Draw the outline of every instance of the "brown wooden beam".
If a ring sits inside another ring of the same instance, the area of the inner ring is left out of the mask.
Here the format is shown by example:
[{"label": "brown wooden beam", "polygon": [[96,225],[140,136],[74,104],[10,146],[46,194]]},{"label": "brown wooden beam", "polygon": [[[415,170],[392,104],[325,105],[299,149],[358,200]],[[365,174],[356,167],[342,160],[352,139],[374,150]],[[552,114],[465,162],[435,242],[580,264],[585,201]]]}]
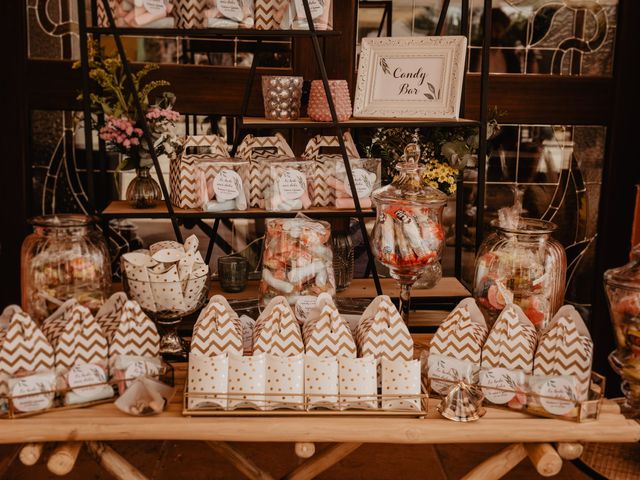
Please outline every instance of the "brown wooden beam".
[{"label": "brown wooden beam", "polygon": [[[491,76],[489,84],[489,106],[496,106],[507,113],[500,122],[509,123],[588,125],[605,125],[609,122],[613,79],[606,77],[585,77],[569,76],[496,74]],[[195,65],[173,65],[165,64],[151,75],[169,80],[178,99],[176,108],[183,113],[195,113],[238,114],[248,69]],[[70,105],[79,108],[76,97],[80,87],[79,71],[71,69],[70,61],[34,60],[28,62],[28,96],[30,109],[68,109]],[[467,116],[474,119],[479,117],[479,74],[468,74],[467,87]],[[249,108],[249,115],[262,115],[263,111],[260,82],[255,82]],[[259,74],[287,74],[292,73],[287,69],[260,69]]]}]

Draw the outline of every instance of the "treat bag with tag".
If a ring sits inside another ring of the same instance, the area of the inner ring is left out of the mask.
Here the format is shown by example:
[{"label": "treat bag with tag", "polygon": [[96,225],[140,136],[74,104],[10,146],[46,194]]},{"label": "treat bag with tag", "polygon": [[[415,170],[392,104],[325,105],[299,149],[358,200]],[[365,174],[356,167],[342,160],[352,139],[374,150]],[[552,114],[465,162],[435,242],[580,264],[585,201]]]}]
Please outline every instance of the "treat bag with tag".
[{"label": "treat bag with tag", "polygon": [[231,410],[239,408],[246,408],[265,409],[266,378],[267,354],[261,354],[247,357],[235,354],[229,354],[228,401],[228,408]]},{"label": "treat bag with tag", "polygon": [[267,404],[268,408],[275,409],[283,408],[299,410],[304,410],[304,354],[300,354],[293,356],[283,356],[267,355],[267,361],[266,382]]},{"label": "treat bag with tag", "polygon": [[339,370],[337,357],[318,357],[310,355],[306,355],[304,360],[305,378],[305,395],[309,409],[314,408],[327,408],[334,409],[338,408],[339,382]]},{"label": "treat bag with tag", "polygon": [[[5,308],[1,316],[4,328],[0,330],[0,395],[7,393],[12,396],[28,395],[29,397],[23,397],[23,403],[21,411],[28,411],[30,394],[36,392],[51,391],[50,382],[55,389],[56,379],[55,374],[51,373],[55,366],[53,348],[32,318],[19,307],[14,304]],[[50,372],[44,377],[36,377],[31,380],[27,377],[21,378],[19,383],[11,382],[10,377],[20,374],[26,374],[33,372]],[[53,399],[53,394],[39,401],[40,405],[31,405],[36,410],[45,409],[51,406]],[[7,408],[7,402],[0,397],[0,410]],[[19,408],[13,399],[14,407]],[[47,381],[53,375],[52,382]]]},{"label": "treat bag with tag", "polygon": [[559,375],[555,376],[533,375],[528,378],[530,406],[543,408],[547,412],[553,415],[573,417],[577,415],[577,403],[581,394],[580,390],[583,388],[579,383],[576,377],[572,375]]},{"label": "treat bag with tag", "polygon": [[374,356],[379,363],[382,358],[393,361],[398,360],[410,361],[413,357],[413,342],[408,329],[399,313],[389,297],[382,294],[374,299],[361,316],[356,332],[355,338],[358,349],[358,356],[362,357],[369,356]]},{"label": "treat bag with tag", "polygon": [[460,380],[470,383],[476,383],[478,375],[478,366],[468,361],[459,360],[455,358],[431,353],[428,357],[428,375],[430,388],[435,392],[441,395],[446,395],[456,382]]},{"label": "treat bag with tag", "polygon": [[482,351],[482,369],[501,368],[512,370],[521,370],[528,374],[532,373],[534,356],[536,348],[537,332],[534,326],[518,305],[510,304],[501,311],[488,336]]},{"label": "treat bag with tag", "polygon": [[161,413],[175,395],[175,388],[158,381],[151,379],[142,377],[137,379],[125,393],[118,399],[115,402],[116,407],[123,412],[135,416],[146,416]]},{"label": "treat bag with tag", "polygon": [[173,28],[175,25],[174,19],[171,14],[175,6],[172,0],[135,0],[133,10],[125,17],[125,21],[132,27],[157,28]]},{"label": "treat bag with tag", "polygon": [[248,356],[252,355],[253,347],[253,334],[255,327],[256,321],[248,316],[246,315],[240,316],[240,321],[242,328],[242,333],[243,347],[244,355]]},{"label": "treat bag with tag", "polygon": [[65,404],[80,404],[110,398],[114,395],[113,389],[108,383],[108,343],[98,322],[87,308],[78,303],[76,299],[70,299],[62,305],[43,323],[43,332],[47,337],[54,349],[56,370],[60,373],[68,390],[65,396]]},{"label": "treat bag with tag", "polygon": [[[331,30],[333,22],[332,0],[309,0],[308,2],[312,20],[316,30]],[[293,0],[292,5],[294,11],[293,16],[292,29],[309,30],[309,25],[303,3],[303,0]]]},{"label": "treat bag with tag", "polygon": [[45,371],[24,376],[9,378],[8,383],[8,388],[14,412],[19,413],[31,413],[47,409],[54,406],[55,393],[57,385],[57,374],[53,371]]},{"label": "treat bag with tag", "polygon": [[[387,410],[398,410],[421,411],[421,369],[419,360],[413,360],[407,361],[402,359],[396,360],[390,360],[383,358],[381,362],[382,409]],[[401,398],[393,398],[398,395],[405,396]]]},{"label": "treat bag with tag", "polygon": [[330,295],[322,292],[318,297],[316,305],[312,310],[307,321],[303,327],[303,338],[307,355],[322,357],[333,356],[356,357],[356,347],[348,324],[339,313]]},{"label": "treat bag with tag", "polygon": [[437,354],[450,357],[480,365],[482,348],[487,335],[487,327],[483,316],[473,298],[466,298],[459,303],[439,327],[430,344],[430,354]]},{"label": "treat bag with tag", "polygon": [[257,319],[253,335],[253,353],[266,353],[278,356],[296,356],[304,353],[304,347],[300,328],[293,312],[287,300],[281,296],[277,296],[271,300],[265,309]]},{"label": "treat bag with tag", "polygon": [[206,20],[206,26],[209,28],[253,28],[254,24],[254,0],[209,0],[210,9],[205,10]]},{"label": "treat bag with tag", "polygon": [[204,408],[208,409],[215,408],[226,410],[227,406],[228,380],[229,359],[226,353],[212,357],[191,353],[189,357],[188,394],[187,409],[194,409]]},{"label": "treat bag with tag", "polygon": [[527,404],[527,376],[525,372],[521,370],[511,370],[504,368],[491,368],[489,369],[482,369],[479,374],[479,381],[486,400],[494,404],[501,405],[507,405],[511,408],[517,409],[521,409]]},{"label": "treat bag with tag", "polygon": [[201,312],[194,326],[191,345],[191,352],[197,354],[205,356],[213,356],[227,353],[241,356],[243,352],[243,336],[241,323],[237,315],[223,296],[215,295],[210,300],[208,304]]},{"label": "treat bag with tag", "polygon": [[590,381],[593,350],[593,343],[585,324],[581,317],[574,307],[568,305],[560,308],[548,326],[541,334],[534,360],[534,374],[547,376],[564,375],[574,376],[578,385],[579,400],[585,400],[588,396]]},{"label": "treat bag with tag", "polygon": [[339,380],[340,402],[340,409],[344,410],[352,408],[357,409],[378,409],[377,390],[377,363],[375,357],[357,358],[339,357]]}]

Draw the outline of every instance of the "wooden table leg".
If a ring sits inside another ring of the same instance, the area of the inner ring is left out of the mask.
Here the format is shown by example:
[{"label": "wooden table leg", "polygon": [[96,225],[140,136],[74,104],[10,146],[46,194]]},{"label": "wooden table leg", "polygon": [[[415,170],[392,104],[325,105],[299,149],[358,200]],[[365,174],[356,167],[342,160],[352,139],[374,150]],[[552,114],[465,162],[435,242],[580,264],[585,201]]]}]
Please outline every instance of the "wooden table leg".
[{"label": "wooden table leg", "polygon": [[314,478],[322,472],[334,465],[354,451],[362,445],[361,443],[342,443],[331,446],[303,463],[287,475],[285,478],[289,480],[305,480]]},{"label": "wooden table leg", "polygon": [[311,457],[315,454],[315,444],[307,442],[296,442],[294,449],[296,456],[302,459],[307,459]]},{"label": "wooden table leg", "polygon": [[10,454],[0,458],[0,478],[2,478],[13,462],[18,455],[20,450],[20,445],[15,445],[12,450]]},{"label": "wooden table leg", "polygon": [[26,466],[32,466],[36,464],[40,458],[42,454],[45,444],[43,443],[29,443],[24,445],[21,449],[19,454],[19,458],[22,464]]},{"label": "wooden table leg", "polygon": [[118,480],[149,480],[145,476],[125,459],[107,445],[101,442],[90,441],[86,442],[87,449],[92,457],[101,467]]},{"label": "wooden table leg", "polygon": [[532,463],[540,475],[546,477],[557,475],[561,470],[563,461],[557,451],[548,443],[529,443],[524,445],[528,455]]},{"label": "wooden table leg", "polygon": [[273,480],[273,477],[268,473],[261,469],[250,459],[227,443],[225,442],[219,442],[207,441],[206,444],[215,451],[225,458],[239,470],[244,475],[251,480]]},{"label": "wooden table leg", "polygon": [[522,443],[516,443],[509,446],[492,456],[477,466],[463,477],[461,480],[495,480],[501,478],[527,457],[527,452]]},{"label": "wooden table leg", "polygon": [[557,451],[561,458],[565,460],[574,460],[579,458],[582,454],[584,450],[584,445],[580,443],[558,443],[556,446]]},{"label": "wooden table leg", "polygon": [[64,442],[57,445],[49,457],[47,464],[47,469],[52,473],[59,476],[66,475],[71,472],[74,467],[82,445],[82,442]]}]

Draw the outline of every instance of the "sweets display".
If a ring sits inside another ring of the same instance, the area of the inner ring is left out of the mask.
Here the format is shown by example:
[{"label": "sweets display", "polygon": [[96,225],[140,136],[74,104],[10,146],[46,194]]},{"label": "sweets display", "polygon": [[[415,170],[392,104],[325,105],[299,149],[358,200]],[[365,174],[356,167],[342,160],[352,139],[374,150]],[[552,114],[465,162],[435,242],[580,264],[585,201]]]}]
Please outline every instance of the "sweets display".
[{"label": "sweets display", "polygon": [[275,120],[295,120],[299,118],[302,94],[303,77],[295,76],[262,76],[262,89],[264,104],[265,118]]},{"label": "sweets display", "polygon": [[254,24],[254,4],[253,0],[207,0],[206,3],[208,7],[204,12],[206,21],[204,26],[210,28],[253,28]]},{"label": "sweets display", "polygon": [[486,238],[481,247],[476,262],[474,289],[474,295],[488,322],[491,326],[500,312],[507,304],[512,302],[519,305],[538,330],[544,329],[563,302],[566,265],[566,257],[563,247],[549,236],[556,227],[552,223],[536,219],[519,218],[514,225],[503,227],[493,222],[496,232]]},{"label": "sweets display", "polygon": [[265,305],[275,297],[281,295],[286,298],[290,305],[296,307],[296,315],[300,320],[300,314],[315,303],[315,297],[324,292],[335,295],[335,286],[330,239],[330,226],[327,222],[315,221],[302,216],[294,219],[267,219],[263,255],[263,270],[259,289],[261,305]]},{"label": "sweets display", "polygon": [[108,250],[103,236],[96,230],[92,219],[88,216],[71,214],[42,216],[31,219],[35,231],[23,241],[21,256],[21,265],[23,288],[22,304],[34,320],[39,323],[49,316],[66,300],[74,298],[95,313],[109,295],[111,287],[111,270]]},{"label": "sweets display", "polygon": [[292,211],[306,209],[310,208],[312,204],[311,199],[311,183],[313,172],[313,165],[310,161],[289,160],[285,161],[274,161],[269,163],[270,179],[270,185],[268,189],[265,193],[266,209],[270,211]]}]

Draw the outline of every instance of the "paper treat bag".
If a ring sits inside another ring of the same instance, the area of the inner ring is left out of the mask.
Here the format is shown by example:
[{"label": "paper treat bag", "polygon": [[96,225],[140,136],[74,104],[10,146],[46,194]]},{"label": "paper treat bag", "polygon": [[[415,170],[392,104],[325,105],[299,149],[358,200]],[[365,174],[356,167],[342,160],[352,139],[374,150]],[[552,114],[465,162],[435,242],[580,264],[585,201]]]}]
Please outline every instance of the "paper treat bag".
[{"label": "paper treat bag", "polygon": [[467,298],[460,302],[439,327],[430,344],[430,353],[452,357],[463,361],[467,361],[480,365],[482,346],[487,335],[487,327],[483,315],[472,298]]},{"label": "paper treat bag", "polygon": [[379,361],[384,358],[392,361],[397,360],[410,361],[413,357],[413,342],[408,329],[390,298],[384,294],[375,298],[363,313],[357,327],[355,337],[358,349],[358,356],[363,357],[369,355],[373,356]]},{"label": "paper treat bag", "polygon": [[227,354],[218,355],[209,357],[191,353],[189,359],[188,391],[189,395],[187,405],[189,409],[208,408],[214,408],[227,409],[227,399],[229,359]]},{"label": "paper treat bag", "polygon": [[[421,369],[420,360],[392,360],[382,359],[381,364],[382,405],[382,409],[389,410],[398,410],[421,411],[421,400],[419,396],[421,392]],[[397,395],[405,395],[405,398],[392,398]]]},{"label": "paper treat bag", "polygon": [[356,347],[348,324],[340,315],[330,295],[325,292],[318,296],[315,307],[311,311],[307,320],[303,327],[303,338],[307,355],[322,357],[338,356],[347,357],[356,357]]},{"label": "paper treat bag", "polygon": [[229,395],[228,404],[228,408],[232,409],[245,407],[261,409],[265,409],[265,402],[267,362],[267,355],[263,354],[251,356],[244,356],[233,354],[229,354],[229,367],[228,390]]},{"label": "paper treat bag", "polygon": [[581,400],[587,398],[589,388],[593,350],[593,344],[587,328],[578,312],[571,305],[560,308],[547,327],[541,334],[534,360],[534,375],[554,376],[567,375],[573,376],[578,381],[579,396]]},{"label": "paper treat bag", "polygon": [[300,328],[293,312],[287,300],[283,296],[279,296],[272,299],[258,318],[254,329],[253,338],[253,353],[266,353],[277,356],[294,356],[304,353],[304,347]]},{"label": "paper treat bag", "polygon": [[377,363],[374,357],[369,356],[362,358],[351,358],[343,357],[339,359],[339,374],[340,408],[342,410],[351,408],[364,409],[373,409],[378,408],[377,391]]},{"label": "paper treat bag", "polygon": [[329,408],[333,409],[338,408],[339,382],[339,375],[338,358],[334,357],[319,357],[306,355],[304,359],[305,377],[305,384],[304,386],[307,403],[310,408]]},{"label": "paper treat bag", "polygon": [[232,309],[225,298],[220,295],[214,295],[199,316],[194,327],[191,345],[191,353],[207,356],[213,356],[225,353],[243,355],[243,348],[242,325],[237,315]]},{"label": "paper treat bag", "polygon": [[482,350],[482,369],[503,368],[510,370],[521,370],[528,374],[532,372],[537,336],[536,329],[518,305],[509,304],[502,311],[495,322]]},{"label": "paper treat bag", "polygon": [[267,406],[272,409],[284,408],[300,410],[304,409],[304,356],[301,354],[293,356],[282,356],[268,355],[266,363],[267,367],[266,372],[266,394]]}]

